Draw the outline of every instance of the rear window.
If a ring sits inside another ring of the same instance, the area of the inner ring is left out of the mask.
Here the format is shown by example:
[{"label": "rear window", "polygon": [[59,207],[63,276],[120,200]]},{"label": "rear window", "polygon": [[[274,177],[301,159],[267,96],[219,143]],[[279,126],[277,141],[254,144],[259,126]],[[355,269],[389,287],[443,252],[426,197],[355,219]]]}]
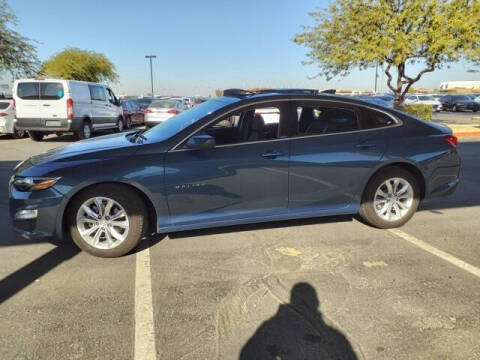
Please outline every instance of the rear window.
[{"label": "rear window", "polygon": [[9,102],[0,102],[0,110],[3,110],[8,108],[10,104]]},{"label": "rear window", "polygon": [[178,106],[178,102],[176,101],[171,101],[165,100],[167,101],[156,101],[151,103],[149,107],[152,108],[162,108],[169,109],[174,108]]},{"label": "rear window", "polygon": [[39,100],[39,83],[35,83],[31,82],[33,83],[18,83],[17,90],[17,96],[22,99],[27,100]]},{"label": "rear window", "polygon": [[63,85],[60,83],[47,83],[33,82],[29,83],[25,82],[26,83],[19,83],[17,87],[17,96],[24,100],[54,100],[61,99],[64,95]]},{"label": "rear window", "polygon": [[64,95],[63,87],[61,83],[40,83],[40,99],[43,100],[56,100],[61,99]]}]

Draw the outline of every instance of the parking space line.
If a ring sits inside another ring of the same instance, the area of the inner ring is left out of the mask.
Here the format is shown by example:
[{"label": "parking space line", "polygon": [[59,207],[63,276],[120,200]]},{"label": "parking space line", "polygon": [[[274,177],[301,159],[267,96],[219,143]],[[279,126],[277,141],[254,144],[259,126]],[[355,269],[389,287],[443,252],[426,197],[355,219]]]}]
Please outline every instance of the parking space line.
[{"label": "parking space line", "polygon": [[134,355],[134,360],[156,359],[156,354],[155,335],[152,298],[151,273],[150,266],[150,256],[148,244],[143,250],[137,252],[136,257],[135,297],[135,312],[134,316],[135,322],[135,332]]},{"label": "parking space line", "polygon": [[436,248],[421,240],[415,237],[400,230],[396,229],[390,229],[389,231],[394,234],[424,250],[464,270],[480,278],[480,268],[478,268],[457,258],[456,257]]}]

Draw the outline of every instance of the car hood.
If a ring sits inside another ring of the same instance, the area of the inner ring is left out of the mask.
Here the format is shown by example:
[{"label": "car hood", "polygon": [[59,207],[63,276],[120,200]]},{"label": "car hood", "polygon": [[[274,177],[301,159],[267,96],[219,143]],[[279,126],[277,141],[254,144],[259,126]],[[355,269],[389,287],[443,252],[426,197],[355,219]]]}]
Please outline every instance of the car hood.
[{"label": "car hood", "polygon": [[39,166],[69,157],[73,155],[80,155],[98,151],[130,147],[139,146],[129,141],[126,137],[126,132],[117,134],[102,136],[80,141],[67,145],[55,148],[31,157],[19,164],[15,169],[15,174],[33,166]]}]

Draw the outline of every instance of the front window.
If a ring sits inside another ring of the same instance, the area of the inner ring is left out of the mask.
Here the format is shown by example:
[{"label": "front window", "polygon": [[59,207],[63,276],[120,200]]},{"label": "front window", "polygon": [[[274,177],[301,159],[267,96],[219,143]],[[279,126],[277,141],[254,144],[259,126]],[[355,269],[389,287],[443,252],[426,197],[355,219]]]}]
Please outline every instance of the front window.
[{"label": "front window", "polygon": [[146,131],[144,135],[148,140],[157,141],[163,141],[170,138],[186,128],[216,111],[236,100],[233,99],[229,102],[218,99],[214,99],[203,103],[193,108],[178,114]]}]

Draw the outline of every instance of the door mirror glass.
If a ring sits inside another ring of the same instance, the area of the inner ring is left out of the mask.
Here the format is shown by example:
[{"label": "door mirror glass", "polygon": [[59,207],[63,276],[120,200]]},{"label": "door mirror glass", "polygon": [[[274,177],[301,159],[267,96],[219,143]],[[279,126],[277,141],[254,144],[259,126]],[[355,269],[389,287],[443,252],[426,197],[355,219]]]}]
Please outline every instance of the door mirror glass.
[{"label": "door mirror glass", "polygon": [[196,149],[200,149],[204,150],[214,148],[215,146],[215,138],[209,135],[203,134],[201,135],[197,135],[193,136],[187,141],[186,146],[187,148]]}]

